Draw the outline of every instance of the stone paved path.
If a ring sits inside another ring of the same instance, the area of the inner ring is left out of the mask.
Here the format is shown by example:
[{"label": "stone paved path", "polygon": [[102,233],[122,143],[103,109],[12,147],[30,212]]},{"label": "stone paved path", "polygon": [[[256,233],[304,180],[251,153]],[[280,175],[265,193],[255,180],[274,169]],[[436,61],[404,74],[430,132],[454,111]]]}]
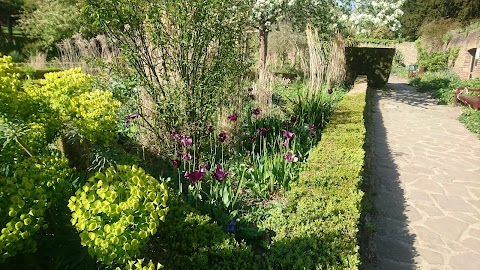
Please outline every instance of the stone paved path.
[{"label": "stone paved path", "polygon": [[425,94],[418,93],[411,87],[405,84],[405,80],[391,78],[390,83],[386,86],[392,90],[376,90],[372,111],[372,121],[370,125],[372,136],[372,179],[376,195],[375,199],[378,212],[374,220],[376,227],[373,243],[378,269],[439,269],[480,270],[480,140],[463,126],[457,119],[462,109],[449,106],[438,105]]}]

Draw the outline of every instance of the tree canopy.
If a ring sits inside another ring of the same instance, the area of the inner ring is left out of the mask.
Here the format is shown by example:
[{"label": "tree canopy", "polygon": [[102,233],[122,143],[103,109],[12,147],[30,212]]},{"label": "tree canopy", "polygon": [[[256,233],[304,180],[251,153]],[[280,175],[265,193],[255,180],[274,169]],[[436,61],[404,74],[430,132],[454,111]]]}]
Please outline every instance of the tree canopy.
[{"label": "tree canopy", "polygon": [[476,0],[406,0],[402,8],[404,14],[400,19],[403,26],[402,33],[404,37],[416,38],[419,34],[419,30],[421,26],[429,22],[439,19],[451,19],[466,24],[475,19],[480,19],[480,1]]}]

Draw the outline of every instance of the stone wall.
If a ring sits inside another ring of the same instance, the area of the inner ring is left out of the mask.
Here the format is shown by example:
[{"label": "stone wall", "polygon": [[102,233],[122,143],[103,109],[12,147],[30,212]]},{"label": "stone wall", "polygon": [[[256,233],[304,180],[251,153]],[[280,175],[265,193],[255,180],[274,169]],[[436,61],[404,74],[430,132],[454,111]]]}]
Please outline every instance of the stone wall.
[{"label": "stone wall", "polygon": [[452,70],[463,79],[469,79],[471,74],[471,78],[480,78],[480,59],[476,59],[474,63],[473,72],[470,74],[471,69],[475,51],[476,47],[480,51],[480,29],[474,31],[462,33],[454,33],[452,38],[445,48],[446,49],[458,47],[460,50],[457,58],[453,66]]},{"label": "stone wall", "polygon": [[382,48],[395,48],[402,55],[404,60],[404,64],[407,66],[411,64],[415,64],[417,61],[417,50],[414,42],[401,42],[403,43],[387,44],[381,44],[365,43],[361,43],[358,47]]}]

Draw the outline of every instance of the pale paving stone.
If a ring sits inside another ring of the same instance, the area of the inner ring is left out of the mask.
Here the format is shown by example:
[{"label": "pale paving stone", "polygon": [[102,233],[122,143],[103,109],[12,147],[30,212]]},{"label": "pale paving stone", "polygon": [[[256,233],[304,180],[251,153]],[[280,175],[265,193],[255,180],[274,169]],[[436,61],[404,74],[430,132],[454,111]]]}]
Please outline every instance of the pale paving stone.
[{"label": "pale paving stone", "polygon": [[476,270],[480,269],[480,254],[471,252],[469,253],[464,253],[452,256],[449,263],[450,265],[453,269],[464,270]]},{"label": "pale paving stone", "polygon": [[442,255],[442,254],[439,253],[428,249],[422,248],[418,248],[418,255],[420,256],[426,261],[430,264],[437,265],[443,265],[444,263],[444,259]]},{"label": "pale paving stone", "polygon": [[[406,84],[392,84],[389,91],[377,91],[374,102],[372,122],[368,132],[374,136],[375,151],[372,157],[377,160],[374,174],[378,197],[376,201],[378,212],[376,219],[378,233],[374,237],[378,262],[378,269],[399,269],[480,270],[480,180],[480,140],[458,121],[462,108],[436,105],[437,101],[430,99],[427,94],[420,94]],[[394,80],[393,83],[404,83],[405,80]]]},{"label": "pale paving stone", "polygon": [[434,193],[439,194],[445,194],[445,190],[444,189],[441,185],[434,181],[427,179],[423,179],[421,180],[411,184],[410,187],[425,191],[426,192],[430,194]]},{"label": "pale paving stone", "polygon": [[[477,253],[479,253],[478,256],[480,256],[480,241],[479,239],[475,239],[470,237],[460,242],[464,245],[464,246],[469,248],[473,251]],[[480,268],[480,265],[479,266]]]},{"label": "pale paving stone", "polygon": [[450,212],[456,212],[477,213],[476,209],[466,202],[463,198],[454,196],[450,196],[438,194],[434,194],[430,195],[440,207],[442,209],[445,211]]},{"label": "pale paving stone", "polygon": [[440,218],[430,218],[425,221],[425,226],[445,238],[456,241],[460,240],[460,238],[465,230],[468,228],[468,224],[464,222],[448,217],[442,217]]}]

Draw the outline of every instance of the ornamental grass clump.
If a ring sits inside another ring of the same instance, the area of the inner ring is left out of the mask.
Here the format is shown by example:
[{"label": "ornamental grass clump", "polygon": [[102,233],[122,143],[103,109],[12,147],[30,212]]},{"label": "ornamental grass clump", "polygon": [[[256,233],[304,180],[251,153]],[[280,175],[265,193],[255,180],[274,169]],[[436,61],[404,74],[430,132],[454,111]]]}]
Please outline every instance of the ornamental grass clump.
[{"label": "ornamental grass clump", "polygon": [[98,260],[108,264],[115,262],[122,264],[134,259],[140,254],[140,250],[146,243],[151,235],[156,233],[161,221],[165,219],[168,209],[167,205],[168,195],[165,185],[146,173],[143,169],[136,166],[117,165],[106,169],[104,173],[99,172],[89,179],[87,183],[70,198],[68,206],[72,212],[71,222],[80,234],[81,244],[88,247],[88,252]]}]

